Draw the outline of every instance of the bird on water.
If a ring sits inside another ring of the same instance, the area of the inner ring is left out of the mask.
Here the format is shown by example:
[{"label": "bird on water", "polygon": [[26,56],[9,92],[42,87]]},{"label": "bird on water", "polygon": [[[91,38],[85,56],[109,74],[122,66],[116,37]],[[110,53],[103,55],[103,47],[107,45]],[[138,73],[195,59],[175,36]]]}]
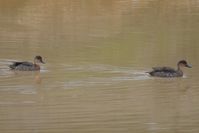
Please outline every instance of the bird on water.
[{"label": "bird on water", "polygon": [[153,70],[151,72],[147,72],[152,76],[157,77],[169,77],[167,78],[172,77],[182,77],[183,75],[183,73],[182,68],[184,67],[191,68],[193,67],[186,62],[188,61],[182,60],[178,62],[177,65],[177,69],[174,69],[170,67],[153,67]]},{"label": "bird on water", "polygon": [[35,56],[33,63],[31,62],[24,61],[22,62],[12,62],[14,63],[9,66],[11,70],[24,71],[39,71],[40,70],[40,66],[39,63],[41,63],[45,64],[41,56],[37,55],[39,56]]}]

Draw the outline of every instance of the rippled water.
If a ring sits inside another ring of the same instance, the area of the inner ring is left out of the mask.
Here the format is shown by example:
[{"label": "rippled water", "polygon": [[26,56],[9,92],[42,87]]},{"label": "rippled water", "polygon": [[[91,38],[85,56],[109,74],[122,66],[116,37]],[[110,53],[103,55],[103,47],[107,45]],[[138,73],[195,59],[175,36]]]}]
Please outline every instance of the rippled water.
[{"label": "rippled water", "polygon": [[[134,132],[139,133],[199,133],[199,91],[198,74],[199,62],[198,64],[199,42],[198,36],[199,28],[198,24],[199,16],[199,2],[196,0],[174,0],[172,1],[164,0],[61,0],[57,1],[51,0],[46,1],[38,0],[0,0],[0,130],[4,133],[26,133],[30,132],[43,133],[57,133],[61,132],[78,133],[87,133],[91,132],[100,133],[130,133]],[[152,66],[160,66],[164,65],[169,66],[176,67],[176,63],[181,59],[185,59],[194,67],[191,69],[184,69],[185,76],[181,78],[166,79],[164,78],[151,78],[146,72],[151,70]],[[47,64],[41,65],[41,72],[18,72],[10,71],[8,67],[13,61],[32,61],[35,55],[41,55]]]}]

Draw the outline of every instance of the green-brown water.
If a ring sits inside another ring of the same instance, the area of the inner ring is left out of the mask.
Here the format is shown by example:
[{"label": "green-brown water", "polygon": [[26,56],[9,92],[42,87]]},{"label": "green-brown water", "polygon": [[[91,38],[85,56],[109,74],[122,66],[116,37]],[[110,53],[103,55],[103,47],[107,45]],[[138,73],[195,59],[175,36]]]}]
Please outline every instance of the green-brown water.
[{"label": "green-brown water", "polygon": [[[198,75],[199,71],[199,2],[196,0],[56,0],[0,0],[0,132],[5,133],[124,133],[199,133],[199,79]],[[164,65],[176,67],[176,62],[181,59],[185,59],[194,67],[191,69],[184,69],[185,76],[183,78],[165,79],[149,77],[145,72],[151,70],[151,67]],[[47,64],[41,66],[41,72],[14,72],[9,70],[8,66],[13,61],[27,60],[32,61],[35,55],[41,55]]]}]

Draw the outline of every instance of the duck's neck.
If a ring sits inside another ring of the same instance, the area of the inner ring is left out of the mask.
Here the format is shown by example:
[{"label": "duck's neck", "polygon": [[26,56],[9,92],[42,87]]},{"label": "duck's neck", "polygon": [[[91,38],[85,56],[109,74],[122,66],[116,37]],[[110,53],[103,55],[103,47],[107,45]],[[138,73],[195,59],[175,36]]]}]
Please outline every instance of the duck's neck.
[{"label": "duck's neck", "polygon": [[181,71],[181,69],[180,65],[177,65],[177,70],[180,71]]},{"label": "duck's neck", "polygon": [[36,65],[37,65],[36,60],[37,59],[34,59],[33,64]]},{"label": "duck's neck", "polygon": [[177,72],[181,75],[179,76],[183,76],[183,71],[181,70],[181,66],[179,64],[177,67]]},{"label": "duck's neck", "polygon": [[33,63],[35,70],[40,70],[40,66],[37,64],[35,60],[34,59]]}]

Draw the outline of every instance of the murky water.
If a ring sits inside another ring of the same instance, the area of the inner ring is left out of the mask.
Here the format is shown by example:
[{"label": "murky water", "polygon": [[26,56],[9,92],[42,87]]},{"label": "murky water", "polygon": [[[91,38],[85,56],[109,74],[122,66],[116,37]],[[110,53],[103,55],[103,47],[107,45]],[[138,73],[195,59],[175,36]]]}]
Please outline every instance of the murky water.
[{"label": "murky water", "polygon": [[[4,133],[45,133],[123,133],[199,133],[199,79],[198,75],[199,71],[199,24],[199,2],[196,0],[159,0],[57,0],[0,0],[0,131]],[[160,66],[164,65],[176,67],[176,62],[181,59],[185,59],[193,65],[192,69],[184,69],[185,76],[183,78],[165,79],[149,77],[146,72],[150,70],[154,66]],[[32,61],[35,55],[41,55],[47,64],[41,66],[41,72],[14,72],[9,70],[8,66],[13,61],[27,60]]]}]

